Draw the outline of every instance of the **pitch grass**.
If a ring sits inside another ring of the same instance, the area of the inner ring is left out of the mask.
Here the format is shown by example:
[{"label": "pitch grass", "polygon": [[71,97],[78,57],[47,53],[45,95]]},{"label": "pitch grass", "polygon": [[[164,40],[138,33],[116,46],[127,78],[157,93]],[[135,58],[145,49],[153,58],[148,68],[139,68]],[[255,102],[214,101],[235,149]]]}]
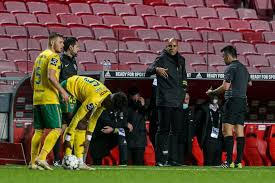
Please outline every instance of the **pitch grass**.
[{"label": "pitch grass", "polygon": [[125,167],[115,167],[105,166],[95,167],[98,169],[94,171],[71,171],[58,168],[53,171],[48,171],[30,170],[23,166],[17,166],[8,165],[4,166],[0,166],[0,183],[75,183],[73,182],[82,183],[131,183],[135,182],[140,183],[186,183],[259,183],[275,183],[275,167],[246,167],[242,169],[225,169],[209,167],[196,167],[192,166],[175,168],[176,167],[135,167],[131,166]]}]

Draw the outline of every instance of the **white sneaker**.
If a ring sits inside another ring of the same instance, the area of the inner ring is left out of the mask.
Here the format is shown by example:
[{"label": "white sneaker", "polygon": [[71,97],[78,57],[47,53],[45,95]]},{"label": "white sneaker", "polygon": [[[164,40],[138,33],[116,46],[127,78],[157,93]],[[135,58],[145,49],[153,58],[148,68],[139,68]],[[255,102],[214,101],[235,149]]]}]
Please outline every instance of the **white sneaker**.
[{"label": "white sneaker", "polygon": [[44,168],[39,166],[35,164],[29,164],[28,167],[29,169],[34,170],[44,170]]},{"label": "white sneaker", "polygon": [[78,168],[81,170],[97,170],[94,168],[90,167],[84,163],[81,164],[80,163]]}]

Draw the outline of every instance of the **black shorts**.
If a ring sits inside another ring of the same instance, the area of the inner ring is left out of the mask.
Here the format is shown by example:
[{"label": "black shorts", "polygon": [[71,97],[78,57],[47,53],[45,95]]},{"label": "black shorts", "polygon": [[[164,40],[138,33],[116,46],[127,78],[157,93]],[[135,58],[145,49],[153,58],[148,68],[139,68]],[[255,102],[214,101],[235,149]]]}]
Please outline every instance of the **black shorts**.
[{"label": "black shorts", "polygon": [[246,98],[230,98],[226,100],[223,107],[223,117],[222,122],[224,123],[228,123],[234,125],[238,125],[236,124],[243,125],[244,125],[245,118],[247,111],[247,102]]}]

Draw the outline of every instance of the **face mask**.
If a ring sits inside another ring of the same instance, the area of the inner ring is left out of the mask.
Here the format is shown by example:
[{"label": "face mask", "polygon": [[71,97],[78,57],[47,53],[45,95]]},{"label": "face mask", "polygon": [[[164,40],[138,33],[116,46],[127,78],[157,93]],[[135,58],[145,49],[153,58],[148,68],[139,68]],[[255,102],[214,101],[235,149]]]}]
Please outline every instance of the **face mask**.
[{"label": "face mask", "polygon": [[218,102],[218,99],[213,99],[212,103],[215,104],[219,103]]},{"label": "face mask", "polygon": [[183,107],[182,105],[183,109],[187,109],[188,108],[188,104],[184,103],[183,102]]}]

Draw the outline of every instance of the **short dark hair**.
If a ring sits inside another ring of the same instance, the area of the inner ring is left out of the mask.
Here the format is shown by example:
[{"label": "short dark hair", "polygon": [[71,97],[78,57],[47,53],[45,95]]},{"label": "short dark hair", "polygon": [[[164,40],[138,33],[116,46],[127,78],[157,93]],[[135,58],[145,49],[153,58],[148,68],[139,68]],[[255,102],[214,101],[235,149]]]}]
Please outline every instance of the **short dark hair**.
[{"label": "short dark hair", "polygon": [[48,40],[48,46],[51,46],[51,42],[54,38],[55,39],[59,37],[63,38],[64,37],[60,34],[55,32],[51,32],[49,35]]},{"label": "short dark hair", "polygon": [[117,92],[113,94],[112,101],[113,107],[114,109],[122,111],[124,108],[128,106],[128,100],[126,94],[123,92]]},{"label": "short dark hair", "polygon": [[230,45],[227,46],[225,46],[222,50],[221,48],[221,52],[224,52],[224,54],[228,54],[232,56],[233,58],[237,58],[237,52],[236,48]]},{"label": "short dark hair", "polygon": [[64,44],[64,51],[67,51],[68,50],[70,46],[74,46],[78,40],[76,39],[78,38],[73,37],[69,37],[65,39]]}]

